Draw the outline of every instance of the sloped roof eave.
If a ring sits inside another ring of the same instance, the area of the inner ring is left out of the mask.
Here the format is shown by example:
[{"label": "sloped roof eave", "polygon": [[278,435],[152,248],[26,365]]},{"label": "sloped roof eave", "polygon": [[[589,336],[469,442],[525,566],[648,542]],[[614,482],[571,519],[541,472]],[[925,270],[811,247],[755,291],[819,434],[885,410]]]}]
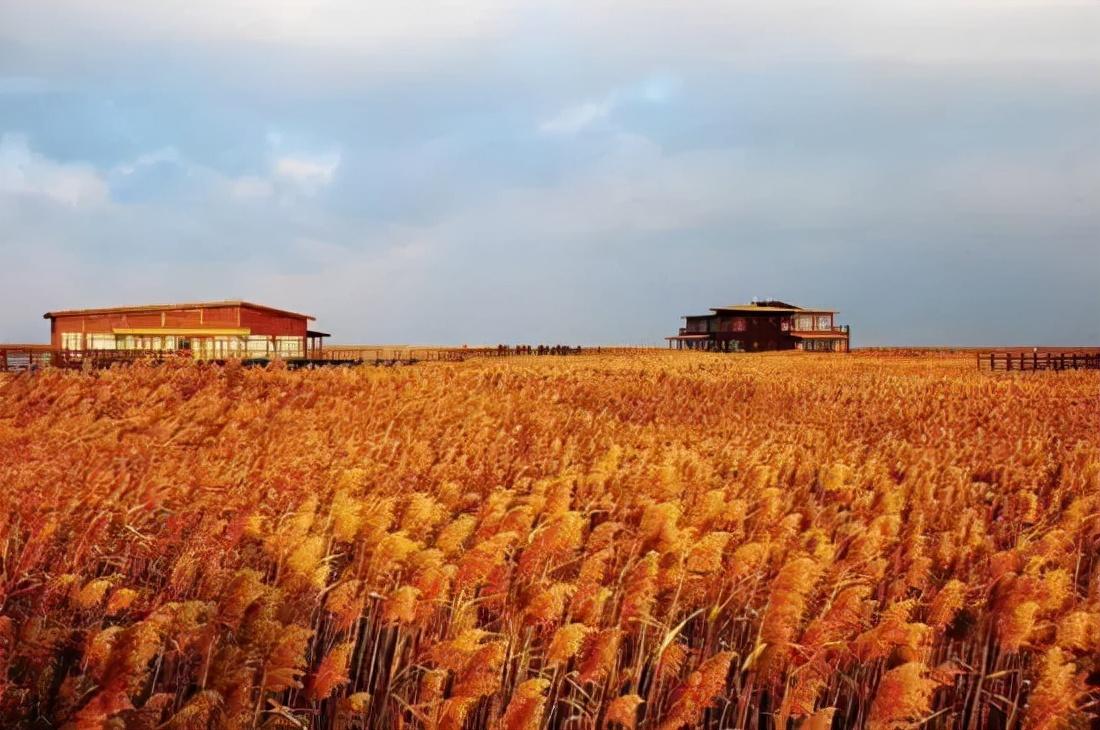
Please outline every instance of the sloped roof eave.
[{"label": "sloped roof eave", "polygon": [[242,300],[219,300],[217,301],[193,302],[170,304],[154,304],[50,311],[44,314],[42,318],[49,319],[61,316],[111,314],[151,312],[194,309],[207,309],[221,307],[243,307],[315,321],[315,316],[254,303]]}]

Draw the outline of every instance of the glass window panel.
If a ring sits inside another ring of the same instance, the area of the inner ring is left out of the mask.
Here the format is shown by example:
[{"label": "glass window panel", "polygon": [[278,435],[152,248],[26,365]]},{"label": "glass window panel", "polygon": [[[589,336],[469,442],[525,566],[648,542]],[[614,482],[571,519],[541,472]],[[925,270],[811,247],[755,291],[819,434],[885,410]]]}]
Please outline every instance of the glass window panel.
[{"label": "glass window panel", "polygon": [[253,335],[248,337],[247,344],[247,351],[249,355],[254,357],[259,356],[267,356],[270,342],[270,337]]},{"label": "glass window panel", "polygon": [[277,351],[280,356],[287,357],[301,357],[303,349],[302,337],[290,337],[280,336],[275,338],[276,342]]},{"label": "glass window panel", "polygon": [[88,336],[88,348],[94,350],[111,350],[116,349],[116,337],[112,334],[93,334]]}]

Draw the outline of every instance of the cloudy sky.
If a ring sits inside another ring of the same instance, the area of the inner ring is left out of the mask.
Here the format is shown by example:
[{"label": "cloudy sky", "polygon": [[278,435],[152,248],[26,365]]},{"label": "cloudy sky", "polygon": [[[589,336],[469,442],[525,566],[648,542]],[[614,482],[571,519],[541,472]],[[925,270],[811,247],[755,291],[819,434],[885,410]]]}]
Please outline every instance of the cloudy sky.
[{"label": "cloudy sky", "polygon": [[309,312],[341,342],[492,343],[501,342],[656,343],[679,326],[679,315],[761,296],[837,309],[853,328],[854,344],[1100,344],[1100,0],[562,0],[316,0],[0,1],[0,341],[44,340],[43,312],[53,308],[240,297]]}]

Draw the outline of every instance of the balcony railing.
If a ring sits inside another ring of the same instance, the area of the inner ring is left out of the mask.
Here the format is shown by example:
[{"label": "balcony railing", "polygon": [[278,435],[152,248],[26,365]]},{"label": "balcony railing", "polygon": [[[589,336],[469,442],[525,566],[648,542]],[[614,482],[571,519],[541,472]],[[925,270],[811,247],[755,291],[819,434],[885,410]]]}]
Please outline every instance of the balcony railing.
[{"label": "balcony railing", "polygon": [[[840,335],[849,335],[849,325],[837,325],[829,328],[816,328],[805,330],[800,330],[793,328],[783,331],[791,334],[799,334],[830,333]],[[690,335],[700,335],[713,334],[717,331],[711,330],[702,330],[680,327],[678,333],[679,336]],[[733,333],[744,332],[744,330],[727,330],[721,329],[716,332],[727,333]]]},{"label": "balcony railing", "polygon": [[836,325],[831,327],[825,328],[799,329],[792,328],[790,331],[791,334],[805,334],[824,333],[841,334],[845,335],[849,334],[849,325]]}]

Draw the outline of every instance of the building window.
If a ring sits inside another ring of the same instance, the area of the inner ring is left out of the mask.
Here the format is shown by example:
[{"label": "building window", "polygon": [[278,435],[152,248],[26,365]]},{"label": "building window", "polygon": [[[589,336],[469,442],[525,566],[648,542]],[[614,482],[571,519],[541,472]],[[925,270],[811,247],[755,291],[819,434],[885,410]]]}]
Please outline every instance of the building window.
[{"label": "building window", "polygon": [[116,335],[114,348],[122,350],[153,351],[160,351],[164,349],[174,349],[175,337],[169,337],[134,335]]},{"label": "building window", "polygon": [[832,340],[807,340],[802,344],[801,348],[807,351],[824,352],[834,352],[840,350],[838,341]]},{"label": "building window", "polygon": [[831,317],[828,315],[822,315],[817,317],[817,329],[823,331],[827,331],[831,329]]},{"label": "building window", "polygon": [[795,329],[798,331],[809,331],[813,329],[813,317],[809,315],[800,315],[795,318]]},{"label": "building window", "polygon": [[731,321],[731,327],[732,331],[737,332],[745,332],[747,327],[747,319],[743,317],[739,317],[735,318]]},{"label": "building window", "polygon": [[82,333],[61,333],[61,348],[65,350],[82,350]]},{"label": "building window", "polygon": [[[227,336],[219,336],[212,339],[212,352],[214,357],[218,359],[223,359],[231,357],[240,357],[243,353],[248,351],[249,345],[248,339],[243,337]],[[262,354],[266,354],[267,338],[261,338],[263,346]]]},{"label": "building window", "polygon": [[281,336],[275,338],[277,351],[281,357],[303,357],[303,345],[302,338],[298,337],[285,337]]},{"label": "building window", "polygon": [[266,357],[269,353],[270,337],[259,335],[248,336],[247,345],[247,353],[249,357]]},{"label": "building window", "polygon": [[128,349],[144,351],[159,351],[165,348],[165,339],[159,336],[127,336],[118,338],[118,346],[122,349]]},{"label": "building window", "polygon": [[111,334],[92,334],[88,336],[88,349],[93,350],[112,350],[117,349],[117,345],[115,335]]}]

